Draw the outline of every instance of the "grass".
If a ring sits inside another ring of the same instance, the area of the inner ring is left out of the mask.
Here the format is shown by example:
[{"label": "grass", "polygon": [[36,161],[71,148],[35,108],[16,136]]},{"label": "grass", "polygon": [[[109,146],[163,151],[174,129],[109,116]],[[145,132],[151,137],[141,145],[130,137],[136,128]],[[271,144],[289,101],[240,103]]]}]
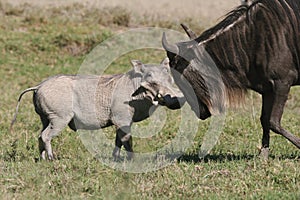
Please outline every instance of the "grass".
[{"label": "grass", "polygon": [[[18,95],[24,89],[35,85],[47,77],[56,74],[76,74],[85,57],[95,46],[116,33],[127,30],[131,27],[156,26],[171,28],[180,28],[176,22],[153,19],[148,15],[147,20],[135,18],[123,8],[110,8],[110,12],[100,14],[98,9],[89,10],[77,4],[62,8],[48,8],[44,10],[26,5],[16,7],[0,2],[0,50],[0,72],[1,76],[0,83],[0,139],[1,143],[0,154],[0,199],[140,199],[300,199],[300,189],[299,150],[278,135],[271,134],[271,158],[267,161],[262,161],[258,156],[257,146],[260,146],[261,130],[259,121],[260,105],[260,97],[250,91],[243,109],[228,110],[226,122],[218,142],[210,154],[203,160],[199,160],[197,155],[203,137],[209,126],[209,121],[199,123],[194,142],[178,160],[169,166],[153,172],[138,174],[122,172],[103,165],[89,153],[81,141],[78,134],[66,128],[59,137],[53,139],[53,147],[59,159],[52,162],[39,161],[37,138],[41,125],[31,102],[31,95],[24,96],[16,124],[12,133],[7,132],[13,115]],[[176,125],[180,119],[178,111],[167,111],[167,121],[162,131],[153,137],[146,139],[134,138],[134,148],[137,152],[152,151],[166,144],[175,137]],[[130,69],[129,59],[139,59],[146,63],[159,63],[165,55],[164,52],[156,50],[141,50],[124,55],[110,66],[107,73],[119,73]],[[283,120],[283,124],[290,131],[299,135],[300,90],[293,87]],[[113,141],[114,128],[103,130]],[[196,22],[190,20],[189,24],[198,32]],[[147,125],[148,120],[135,126]]]}]

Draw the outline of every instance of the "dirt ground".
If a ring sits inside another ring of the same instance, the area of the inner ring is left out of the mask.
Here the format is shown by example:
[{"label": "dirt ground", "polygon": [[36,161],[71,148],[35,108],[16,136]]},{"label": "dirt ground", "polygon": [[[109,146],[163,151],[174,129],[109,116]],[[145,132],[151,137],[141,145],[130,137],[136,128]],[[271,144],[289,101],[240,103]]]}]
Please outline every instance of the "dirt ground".
[{"label": "dirt ground", "polygon": [[158,17],[163,17],[168,19],[172,19],[179,20],[183,18],[195,18],[204,19],[207,21],[201,23],[206,24],[213,23],[229,11],[236,6],[240,4],[240,0],[184,0],[186,1],[178,0],[153,0],[149,1],[143,0],[63,0],[65,1],[57,0],[5,0],[12,4],[20,4],[25,3],[32,4],[40,6],[59,6],[74,3],[80,3],[87,6],[100,7],[98,8],[108,7],[121,6],[127,9],[133,13],[131,14],[142,15],[150,15]]}]

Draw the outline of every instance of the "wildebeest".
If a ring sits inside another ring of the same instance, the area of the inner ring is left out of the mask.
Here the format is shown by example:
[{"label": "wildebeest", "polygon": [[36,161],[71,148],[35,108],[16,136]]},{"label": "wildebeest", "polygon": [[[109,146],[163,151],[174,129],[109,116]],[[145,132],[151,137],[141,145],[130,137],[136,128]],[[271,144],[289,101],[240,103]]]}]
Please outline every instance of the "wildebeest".
[{"label": "wildebeest", "polygon": [[46,152],[49,160],[53,159],[51,144],[52,137],[57,136],[64,127],[68,126],[75,131],[78,129],[93,130],[107,127],[112,125],[116,126],[115,148],[113,152],[113,157],[118,158],[120,154],[120,148],[124,145],[130,160],[133,155],[132,140],[130,132],[131,126],[133,122],[137,122],[145,119],[160,105],[166,106],[171,109],[179,109],[185,101],[182,93],[172,85],[173,81],[170,71],[168,57],[159,65],[145,65],[139,61],[132,61],[133,69],[124,74],[96,76],[88,75],[60,75],[51,77],[34,87],[25,90],[20,94],[15,116],[11,126],[12,126],[16,118],[20,101],[25,92],[34,91],[33,98],[36,113],[39,115],[43,126],[39,139],[39,147],[42,159],[46,159]]},{"label": "wildebeest", "polygon": [[[198,37],[188,28],[184,27],[191,40],[186,42],[180,42],[174,45],[168,42],[165,34],[163,35],[162,44],[170,60],[170,67],[181,73],[183,77],[189,81],[197,97],[196,101],[199,107],[195,106],[194,102],[185,91],[180,78],[175,78],[175,81],[182,90],[192,108],[201,119],[205,119],[219,112],[222,112],[226,102],[240,101],[248,89],[252,89],[262,95],[262,104],[261,123],[263,131],[261,154],[264,158],[268,158],[269,152],[270,130],[285,137],[297,147],[300,148],[300,139],[285,129],[281,126],[281,119],[291,86],[300,85],[300,1],[290,0],[258,0],[249,5],[241,5],[232,11],[219,23],[213,27],[205,31]],[[218,70],[219,75],[212,72],[214,67]],[[207,87],[213,83],[213,90]],[[221,81],[215,79],[219,76]]]}]

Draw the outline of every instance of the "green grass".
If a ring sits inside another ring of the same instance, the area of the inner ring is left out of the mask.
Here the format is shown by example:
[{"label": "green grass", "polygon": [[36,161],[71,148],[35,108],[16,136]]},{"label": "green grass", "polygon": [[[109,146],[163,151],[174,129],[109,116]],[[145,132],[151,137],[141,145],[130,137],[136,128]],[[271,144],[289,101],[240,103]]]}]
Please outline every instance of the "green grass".
[{"label": "green grass", "polygon": [[[226,119],[220,139],[210,154],[201,162],[197,155],[203,137],[209,126],[209,121],[199,122],[197,134],[191,147],[175,162],[169,166],[154,172],[139,174],[121,172],[105,166],[90,154],[80,140],[79,135],[66,128],[60,136],[53,139],[53,148],[59,159],[52,162],[39,161],[37,138],[41,127],[38,116],[34,111],[30,94],[25,95],[21,105],[18,117],[12,133],[8,131],[19,93],[24,89],[35,85],[49,76],[57,74],[76,74],[86,55],[99,43],[120,31],[128,30],[130,26],[139,27],[148,26],[175,27],[180,28],[176,22],[170,22],[151,20],[151,17],[139,20],[134,18],[124,8],[111,8],[110,12],[100,14],[96,9],[87,11],[78,4],[64,8],[49,8],[43,11],[28,5],[15,7],[0,2],[0,76],[0,106],[0,199],[191,199],[300,199],[300,193],[300,151],[280,136],[271,133],[271,155],[269,161],[261,161],[257,155],[262,133],[259,121],[260,107],[260,97],[250,91],[243,109],[229,110]],[[134,138],[134,149],[138,152],[152,151],[168,143],[175,135],[180,118],[180,111],[167,111],[167,124],[161,132],[149,139]],[[129,53],[117,60],[108,68],[107,73],[119,73],[130,69],[130,59],[138,59],[146,63],[159,63],[165,56],[164,52],[156,50],[142,50]],[[300,90],[293,87],[282,123],[287,129],[299,136],[300,116]],[[104,131],[113,143],[114,129],[109,128]],[[148,120],[135,126],[147,125]],[[197,30],[196,22],[189,21]],[[79,15],[75,12],[86,13]]]}]

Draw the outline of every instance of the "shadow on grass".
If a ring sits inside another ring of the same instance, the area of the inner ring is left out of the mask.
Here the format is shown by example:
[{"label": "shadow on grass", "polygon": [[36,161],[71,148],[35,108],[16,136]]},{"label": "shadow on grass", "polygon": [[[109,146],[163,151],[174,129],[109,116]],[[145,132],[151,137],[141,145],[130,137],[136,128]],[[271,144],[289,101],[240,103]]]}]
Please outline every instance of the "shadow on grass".
[{"label": "shadow on grass", "polygon": [[273,156],[271,157],[275,159],[276,158],[280,160],[288,160],[286,159],[291,160],[299,160],[300,162],[300,154],[298,153],[299,154],[294,153],[292,154],[286,155],[282,155],[277,157]]},{"label": "shadow on grass", "polygon": [[[197,163],[202,162],[206,163],[211,162],[222,162],[241,161],[247,161],[255,159],[260,159],[260,158],[259,154],[252,155],[250,154],[240,154],[240,155],[221,153],[223,154],[207,155],[204,159],[200,159],[198,156],[198,154],[186,154],[181,156],[178,160],[180,162],[186,162],[191,163],[189,162]],[[292,154],[288,155],[283,155],[279,156],[271,155],[269,157],[269,161],[272,160],[276,159],[281,160],[300,160],[300,155],[298,154]]]},{"label": "shadow on grass", "polygon": [[193,163],[202,162],[206,163],[209,162],[220,162],[231,161],[246,160],[250,160],[258,156],[256,155],[241,155],[227,154],[223,154],[207,155],[204,159],[200,159],[198,156],[198,154],[189,154],[187,155],[183,155],[177,160],[180,162],[195,162]]}]

